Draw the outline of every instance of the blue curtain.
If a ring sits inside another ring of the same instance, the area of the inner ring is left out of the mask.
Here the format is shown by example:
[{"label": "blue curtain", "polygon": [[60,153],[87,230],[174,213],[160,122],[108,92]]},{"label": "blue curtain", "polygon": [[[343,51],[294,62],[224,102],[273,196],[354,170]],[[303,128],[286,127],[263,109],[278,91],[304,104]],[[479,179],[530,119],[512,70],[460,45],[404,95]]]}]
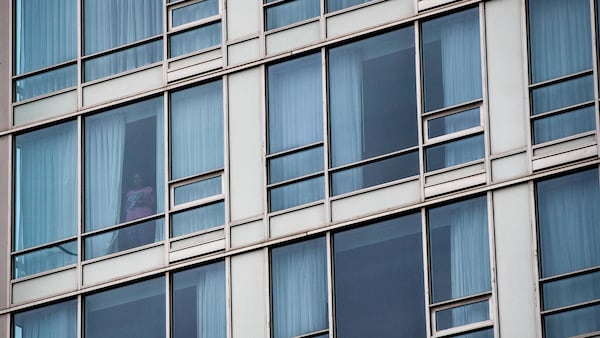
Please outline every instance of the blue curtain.
[{"label": "blue curtain", "polygon": [[77,300],[68,301],[14,314],[13,326],[15,338],[77,338]]},{"label": "blue curtain", "polygon": [[274,338],[289,338],[325,329],[328,327],[327,275],[326,252],[326,245],[325,238],[318,238],[273,249],[271,256],[272,305]]},{"label": "blue curtain", "polygon": [[174,27],[213,16],[218,15],[219,13],[219,4],[218,0],[203,0],[196,3],[175,9],[172,12],[172,26]]},{"label": "blue curtain", "polygon": [[275,29],[281,27],[312,18],[320,15],[320,0],[292,0],[267,8],[266,13],[266,20],[267,30]]},{"label": "blue curtain", "polygon": [[180,33],[171,35],[169,39],[169,57],[175,57],[216,46],[221,44],[222,36],[221,22],[217,22]]}]

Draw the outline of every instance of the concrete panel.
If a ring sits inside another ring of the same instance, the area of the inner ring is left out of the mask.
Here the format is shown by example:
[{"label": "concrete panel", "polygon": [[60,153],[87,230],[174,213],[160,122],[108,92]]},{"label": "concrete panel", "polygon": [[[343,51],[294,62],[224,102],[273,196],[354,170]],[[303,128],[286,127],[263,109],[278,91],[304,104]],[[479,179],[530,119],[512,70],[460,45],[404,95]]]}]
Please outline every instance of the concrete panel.
[{"label": "concrete panel", "polygon": [[338,200],[332,202],[332,221],[337,222],[371,214],[393,208],[405,206],[421,201],[421,195],[420,182],[416,180],[384,188],[345,198]]},{"label": "concrete panel", "polygon": [[433,185],[469,176],[475,173],[479,173],[485,171],[485,167],[484,163],[478,163],[467,167],[463,167],[449,171],[444,172],[426,177],[426,185]]},{"label": "concrete panel", "polygon": [[541,337],[535,324],[538,319],[536,315],[536,278],[534,274],[536,267],[533,235],[532,231],[533,227],[531,223],[530,196],[527,183],[500,190],[493,192],[497,280],[498,286],[499,324],[501,337]]},{"label": "concrete panel", "polygon": [[462,178],[435,185],[425,187],[425,196],[428,197],[434,196],[454,191],[468,188],[487,183],[486,182],[486,177],[485,173],[482,173]]},{"label": "concrete panel", "polygon": [[229,98],[236,98],[229,100],[229,120],[230,204],[231,221],[240,220],[263,214],[264,208],[264,179],[263,175],[264,162],[263,158],[264,120],[263,108],[264,93],[260,68],[254,68],[249,70],[229,76]]},{"label": "concrete panel", "polygon": [[228,61],[229,65],[233,65],[245,63],[254,60],[258,59],[260,56],[260,49],[259,38],[254,39],[242,42],[228,46]]},{"label": "concrete panel", "polygon": [[234,248],[241,247],[261,242],[265,240],[265,233],[264,224],[262,220],[252,222],[238,225],[231,227],[230,231],[231,233],[231,247]]},{"label": "concrete panel", "polygon": [[9,314],[5,314],[5,315],[0,316],[0,335],[6,337],[10,337],[11,328],[10,325],[10,318]]},{"label": "concrete panel", "polygon": [[78,283],[77,270],[74,268],[27,280],[13,284],[12,292],[13,304],[19,304],[28,302],[34,300],[46,298],[52,296],[69,292],[76,291]]},{"label": "concrete panel", "polygon": [[169,261],[172,262],[196,256],[204,255],[210,253],[223,250],[225,249],[225,239],[217,240],[186,248],[180,250],[169,252]]},{"label": "concrete panel", "polygon": [[596,157],[598,153],[598,149],[596,145],[585,147],[557,154],[533,160],[533,171],[538,170],[554,166],[560,165],[579,160],[592,157]]},{"label": "concrete panel", "polygon": [[267,35],[266,40],[266,50],[268,55],[271,55],[309,45],[320,41],[320,25],[318,21],[309,23],[274,33]]},{"label": "concrete panel", "polygon": [[171,247],[170,245],[171,250],[176,250],[181,249],[195,245],[206,243],[225,238],[224,229],[217,229],[219,230],[212,231],[198,235],[171,242]]},{"label": "concrete panel", "polygon": [[414,1],[398,0],[392,0],[375,4],[371,6],[363,7],[355,10],[330,17],[327,20],[327,38],[337,37],[366,29],[397,20],[410,17],[416,14],[414,6]]},{"label": "concrete panel", "polygon": [[325,210],[324,205],[317,205],[311,207],[297,210],[271,217],[269,222],[270,224],[270,235],[272,238],[276,237],[280,237],[305,231],[321,227],[326,225]]},{"label": "concrete panel", "polygon": [[596,138],[594,134],[558,143],[556,143],[534,149],[533,154],[534,158],[539,158],[558,154],[590,146],[596,145]]},{"label": "concrete panel", "polygon": [[527,153],[522,153],[492,160],[492,181],[499,181],[517,178],[525,176],[528,174],[528,167],[527,163],[528,159]]},{"label": "concrete panel", "polygon": [[70,91],[17,106],[15,106],[13,122],[15,126],[37,121],[52,117],[75,112],[77,109],[77,90]]},{"label": "concrete panel", "polygon": [[12,189],[12,183],[10,179],[10,174],[12,162],[10,159],[10,146],[11,148],[10,136],[0,137],[0,159],[6,159],[0,162],[0,214],[1,215],[0,222],[5,225],[0,227],[0,257],[4,257],[0,261],[0,309],[6,309],[9,305],[8,293],[7,290],[11,273],[10,255],[11,247],[11,217],[12,213],[11,209]]},{"label": "concrete panel", "polygon": [[526,100],[527,92],[527,85],[526,52],[522,43],[523,35],[526,30],[522,24],[522,20],[524,7],[521,0],[486,1],[486,31],[488,74],[489,108],[491,148],[491,153],[496,154],[523,147],[527,145],[528,111]]},{"label": "concrete panel", "polygon": [[107,259],[84,265],[83,268],[83,284],[86,286],[97,284],[126,276],[133,275],[143,272],[162,267],[164,264],[164,246],[159,246]]},{"label": "concrete panel", "polygon": [[163,77],[162,66],[156,67],[115,78],[113,79],[97,83],[83,88],[83,102],[84,106],[90,106],[139,93],[157,88],[163,86]]},{"label": "concrete panel", "polygon": [[232,323],[232,338],[246,338],[269,337],[268,298],[267,290],[268,286],[268,282],[266,279],[267,272],[266,257],[266,251],[262,250],[255,251],[231,257],[231,289],[232,311],[231,317]]},{"label": "concrete panel", "polygon": [[226,0],[227,10],[227,39],[231,41],[237,39],[250,35],[254,35],[260,32],[261,21],[262,1],[260,0]]},{"label": "concrete panel", "polygon": [[218,58],[222,57],[223,52],[221,48],[212,50],[199,54],[169,62],[168,68],[171,70],[183,68],[198,64]]},{"label": "concrete panel", "polygon": [[195,65],[173,71],[169,71],[167,76],[169,82],[184,78],[203,73],[223,67],[223,60],[224,59],[220,58],[212,60],[208,61]]}]

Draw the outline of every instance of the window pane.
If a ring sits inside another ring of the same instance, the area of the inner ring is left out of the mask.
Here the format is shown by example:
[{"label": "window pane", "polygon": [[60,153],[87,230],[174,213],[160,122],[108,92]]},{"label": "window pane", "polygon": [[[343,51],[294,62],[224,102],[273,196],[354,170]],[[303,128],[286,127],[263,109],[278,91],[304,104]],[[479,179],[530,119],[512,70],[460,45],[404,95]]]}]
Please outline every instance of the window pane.
[{"label": "window pane", "polygon": [[77,241],[71,241],[54,246],[20,255],[14,256],[14,278],[19,278],[34,274],[77,263]]},{"label": "window pane", "polygon": [[77,65],[71,65],[69,66],[63,67],[20,79],[15,81],[15,100],[19,101],[46,94],[68,88],[77,86]]},{"label": "window pane", "polygon": [[269,195],[270,211],[276,211],[320,200],[324,198],[324,179],[322,175],[318,177],[309,179],[294,183],[289,184],[274,188],[269,191]]},{"label": "window pane", "polygon": [[185,185],[174,188],[174,204],[177,205],[190,202],[204,198],[216,195],[222,194],[222,187],[221,176],[218,176]]},{"label": "window pane", "polygon": [[422,23],[424,93],[425,111],[430,111],[482,98],[479,19],[479,8],[463,11]]},{"label": "window pane", "polygon": [[436,312],[436,328],[438,331],[455,327],[465,325],[482,321],[489,320],[489,303],[486,301],[460,306]]},{"label": "window pane", "polygon": [[220,262],[179,272],[173,273],[173,313],[172,317],[173,323],[173,338],[181,338],[195,337],[202,338],[226,338],[226,295],[225,266],[224,262]]},{"label": "window pane", "polygon": [[159,40],[141,45],[90,59],[84,62],[85,76],[85,81],[91,81],[130,70],[147,65],[161,61],[163,58],[163,48],[162,40]]},{"label": "window pane", "polygon": [[71,300],[64,302],[55,304],[15,314],[13,318],[13,327],[16,333],[19,328],[21,332],[20,338],[39,338],[50,337],[73,338],[77,337],[77,300]]},{"label": "window pane", "polygon": [[15,43],[15,74],[19,75],[25,73],[75,59],[77,55],[77,0],[15,0],[15,29],[14,33]]},{"label": "window pane", "polygon": [[272,184],[317,172],[323,170],[323,146],[318,147],[282,156],[269,160],[269,183]]},{"label": "window pane", "polygon": [[331,177],[332,181],[332,195],[337,195],[401,179],[419,174],[419,162],[418,153],[416,151],[394,157],[339,171],[333,173]]},{"label": "window pane", "polygon": [[544,310],[550,310],[552,309],[600,299],[600,272],[594,272],[586,274],[572,277],[560,280],[543,283],[542,287],[543,295],[543,305]]},{"label": "window pane", "polygon": [[484,145],[483,134],[473,136],[430,147],[426,149],[426,157],[427,171],[432,171],[452,166],[461,164],[484,158]]},{"label": "window pane", "polygon": [[549,277],[600,265],[600,228],[597,224],[600,224],[600,195],[597,169],[586,171],[537,182],[537,204],[540,248],[541,254],[541,277]]},{"label": "window pane", "polygon": [[330,86],[331,164],[335,167],[417,145],[417,125],[414,52],[414,35],[412,27],[408,27],[336,48],[331,49],[329,55]]},{"label": "window pane", "polygon": [[531,82],[536,83],[574,73],[592,68],[592,60],[590,16],[590,2],[586,0],[529,0],[529,33],[531,65]]},{"label": "window pane", "polygon": [[533,114],[539,114],[581,103],[594,100],[593,83],[593,78],[590,74],[589,76],[581,77],[538,88],[532,91],[532,98]]},{"label": "window pane", "polygon": [[84,0],[84,54],[87,55],[113,48],[154,36],[162,33],[162,22],[163,4],[162,0]]},{"label": "window pane", "polygon": [[129,337],[164,338],[165,334],[165,282],[163,276],[149,280],[113,289],[84,297],[84,316],[85,320],[84,333],[86,338]]},{"label": "window pane", "polygon": [[266,13],[267,30],[269,30],[281,27],[312,18],[320,15],[320,0],[292,0],[278,5],[267,8]]},{"label": "window pane", "polygon": [[85,238],[85,259],[90,259],[126,250],[163,240],[164,228],[164,219],[157,219],[126,227],[116,230],[92,236]]},{"label": "window pane", "polygon": [[384,338],[398,337],[400,332],[405,337],[426,337],[425,304],[423,277],[421,215],[417,213],[334,234],[334,252],[336,319],[337,337],[352,338],[373,337]]},{"label": "window pane", "polygon": [[95,230],[155,214],[162,211],[163,203],[156,201],[164,201],[164,171],[163,104],[162,96],[152,99],[129,105],[85,118],[85,231]]},{"label": "window pane", "polygon": [[371,0],[327,0],[327,8],[328,12],[331,12],[339,10],[345,8],[363,3],[370,1]]},{"label": "window pane", "polygon": [[224,202],[219,202],[177,213],[172,215],[171,234],[174,237],[223,225],[225,223],[224,216],[225,218]]},{"label": "window pane", "polygon": [[216,81],[171,93],[171,174],[173,180],[221,168],[223,167],[223,114],[222,81]]},{"label": "window pane", "polygon": [[172,26],[174,27],[192,22],[198,20],[217,15],[219,14],[219,5],[218,0],[205,0],[189,5],[172,10]]},{"label": "window pane", "polygon": [[[432,302],[435,303],[477,294],[491,290],[487,213],[486,196],[475,198],[431,209],[428,213],[429,223],[430,266],[431,274]],[[463,321],[475,314],[470,310],[459,315],[467,318],[454,317],[454,321]]]},{"label": "window pane", "polygon": [[295,148],[323,140],[322,89],[321,66],[321,54],[314,54],[275,65],[269,66],[268,70],[269,138],[269,154]]},{"label": "window pane", "polygon": [[546,316],[544,319],[544,330],[546,338],[556,338],[571,337],[589,332],[600,331],[600,305],[593,305],[595,306],[586,307]]},{"label": "window pane", "polygon": [[179,56],[211,47],[221,44],[222,33],[221,26],[221,21],[213,24],[207,25],[180,33],[174,34],[169,37],[169,57],[175,57]]},{"label": "window pane", "polygon": [[480,126],[480,115],[479,108],[476,108],[432,119],[427,122],[428,130],[428,137],[432,138],[453,133],[471,128]]},{"label": "window pane", "polygon": [[494,338],[494,332],[492,328],[489,328],[491,329],[482,330],[465,334],[463,334],[451,336],[451,338]]},{"label": "window pane", "polygon": [[77,141],[77,125],[74,121],[16,136],[15,163],[15,179],[14,190],[15,194],[14,225],[14,250],[20,250],[77,235]]},{"label": "window pane", "polygon": [[533,125],[534,143],[538,144],[574,135],[588,131],[595,130],[595,120],[594,105],[582,108],[534,120]]},{"label": "window pane", "polygon": [[271,272],[273,328],[273,338],[287,338],[322,330],[328,328],[327,275],[326,252],[326,244],[325,237],[319,238],[276,248],[271,251]]}]

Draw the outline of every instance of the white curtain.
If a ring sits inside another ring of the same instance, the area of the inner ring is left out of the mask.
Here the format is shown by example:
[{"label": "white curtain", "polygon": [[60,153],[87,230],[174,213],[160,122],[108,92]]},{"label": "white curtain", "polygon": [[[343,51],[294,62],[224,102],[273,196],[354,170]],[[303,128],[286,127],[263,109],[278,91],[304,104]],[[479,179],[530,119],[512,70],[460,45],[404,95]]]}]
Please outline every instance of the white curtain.
[{"label": "white curtain", "polygon": [[271,258],[272,272],[272,293],[274,338],[288,338],[325,329],[328,327],[327,315],[328,311],[327,298],[326,255],[326,245],[324,237],[273,249]]},{"label": "white curtain", "polygon": [[223,225],[225,222],[224,218],[225,216],[224,202],[221,201],[196,208],[177,213],[172,215],[171,230],[171,236],[174,237],[183,235]]},{"label": "white curtain", "polygon": [[169,57],[175,57],[201,50],[221,44],[222,34],[221,22],[211,24],[207,25],[170,36],[169,41]]},{"label": "white curtain", "polygon": [[14,320],[15,338],[77,338],[77,300],[72,300],[65,302],[51,305],[25,312],[14,314]]}]

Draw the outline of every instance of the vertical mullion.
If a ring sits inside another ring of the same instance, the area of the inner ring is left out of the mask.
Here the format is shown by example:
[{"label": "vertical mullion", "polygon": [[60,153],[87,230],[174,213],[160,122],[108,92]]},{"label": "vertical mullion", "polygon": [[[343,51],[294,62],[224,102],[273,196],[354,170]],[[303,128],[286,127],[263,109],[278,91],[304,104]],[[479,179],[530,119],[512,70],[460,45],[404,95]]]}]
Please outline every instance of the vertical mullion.
[{"label": "vertical mullion", "polygon": [[415,59],[415,72],[416,76],[415,83],[416,87],[417,115],[418,142],[419,162],[419,175],[420,187],[421,201],[424,200],[425,192],[425,169],[424,146],[424,140],[425,136],[423,135],[424,131],[423,125],[424,121],[422,116],[424,111],[423,104],[424,106],[423,95],[423,72],[421,64],[422,46],[420,35],[420,21],[414,21],[414,37]]}]

